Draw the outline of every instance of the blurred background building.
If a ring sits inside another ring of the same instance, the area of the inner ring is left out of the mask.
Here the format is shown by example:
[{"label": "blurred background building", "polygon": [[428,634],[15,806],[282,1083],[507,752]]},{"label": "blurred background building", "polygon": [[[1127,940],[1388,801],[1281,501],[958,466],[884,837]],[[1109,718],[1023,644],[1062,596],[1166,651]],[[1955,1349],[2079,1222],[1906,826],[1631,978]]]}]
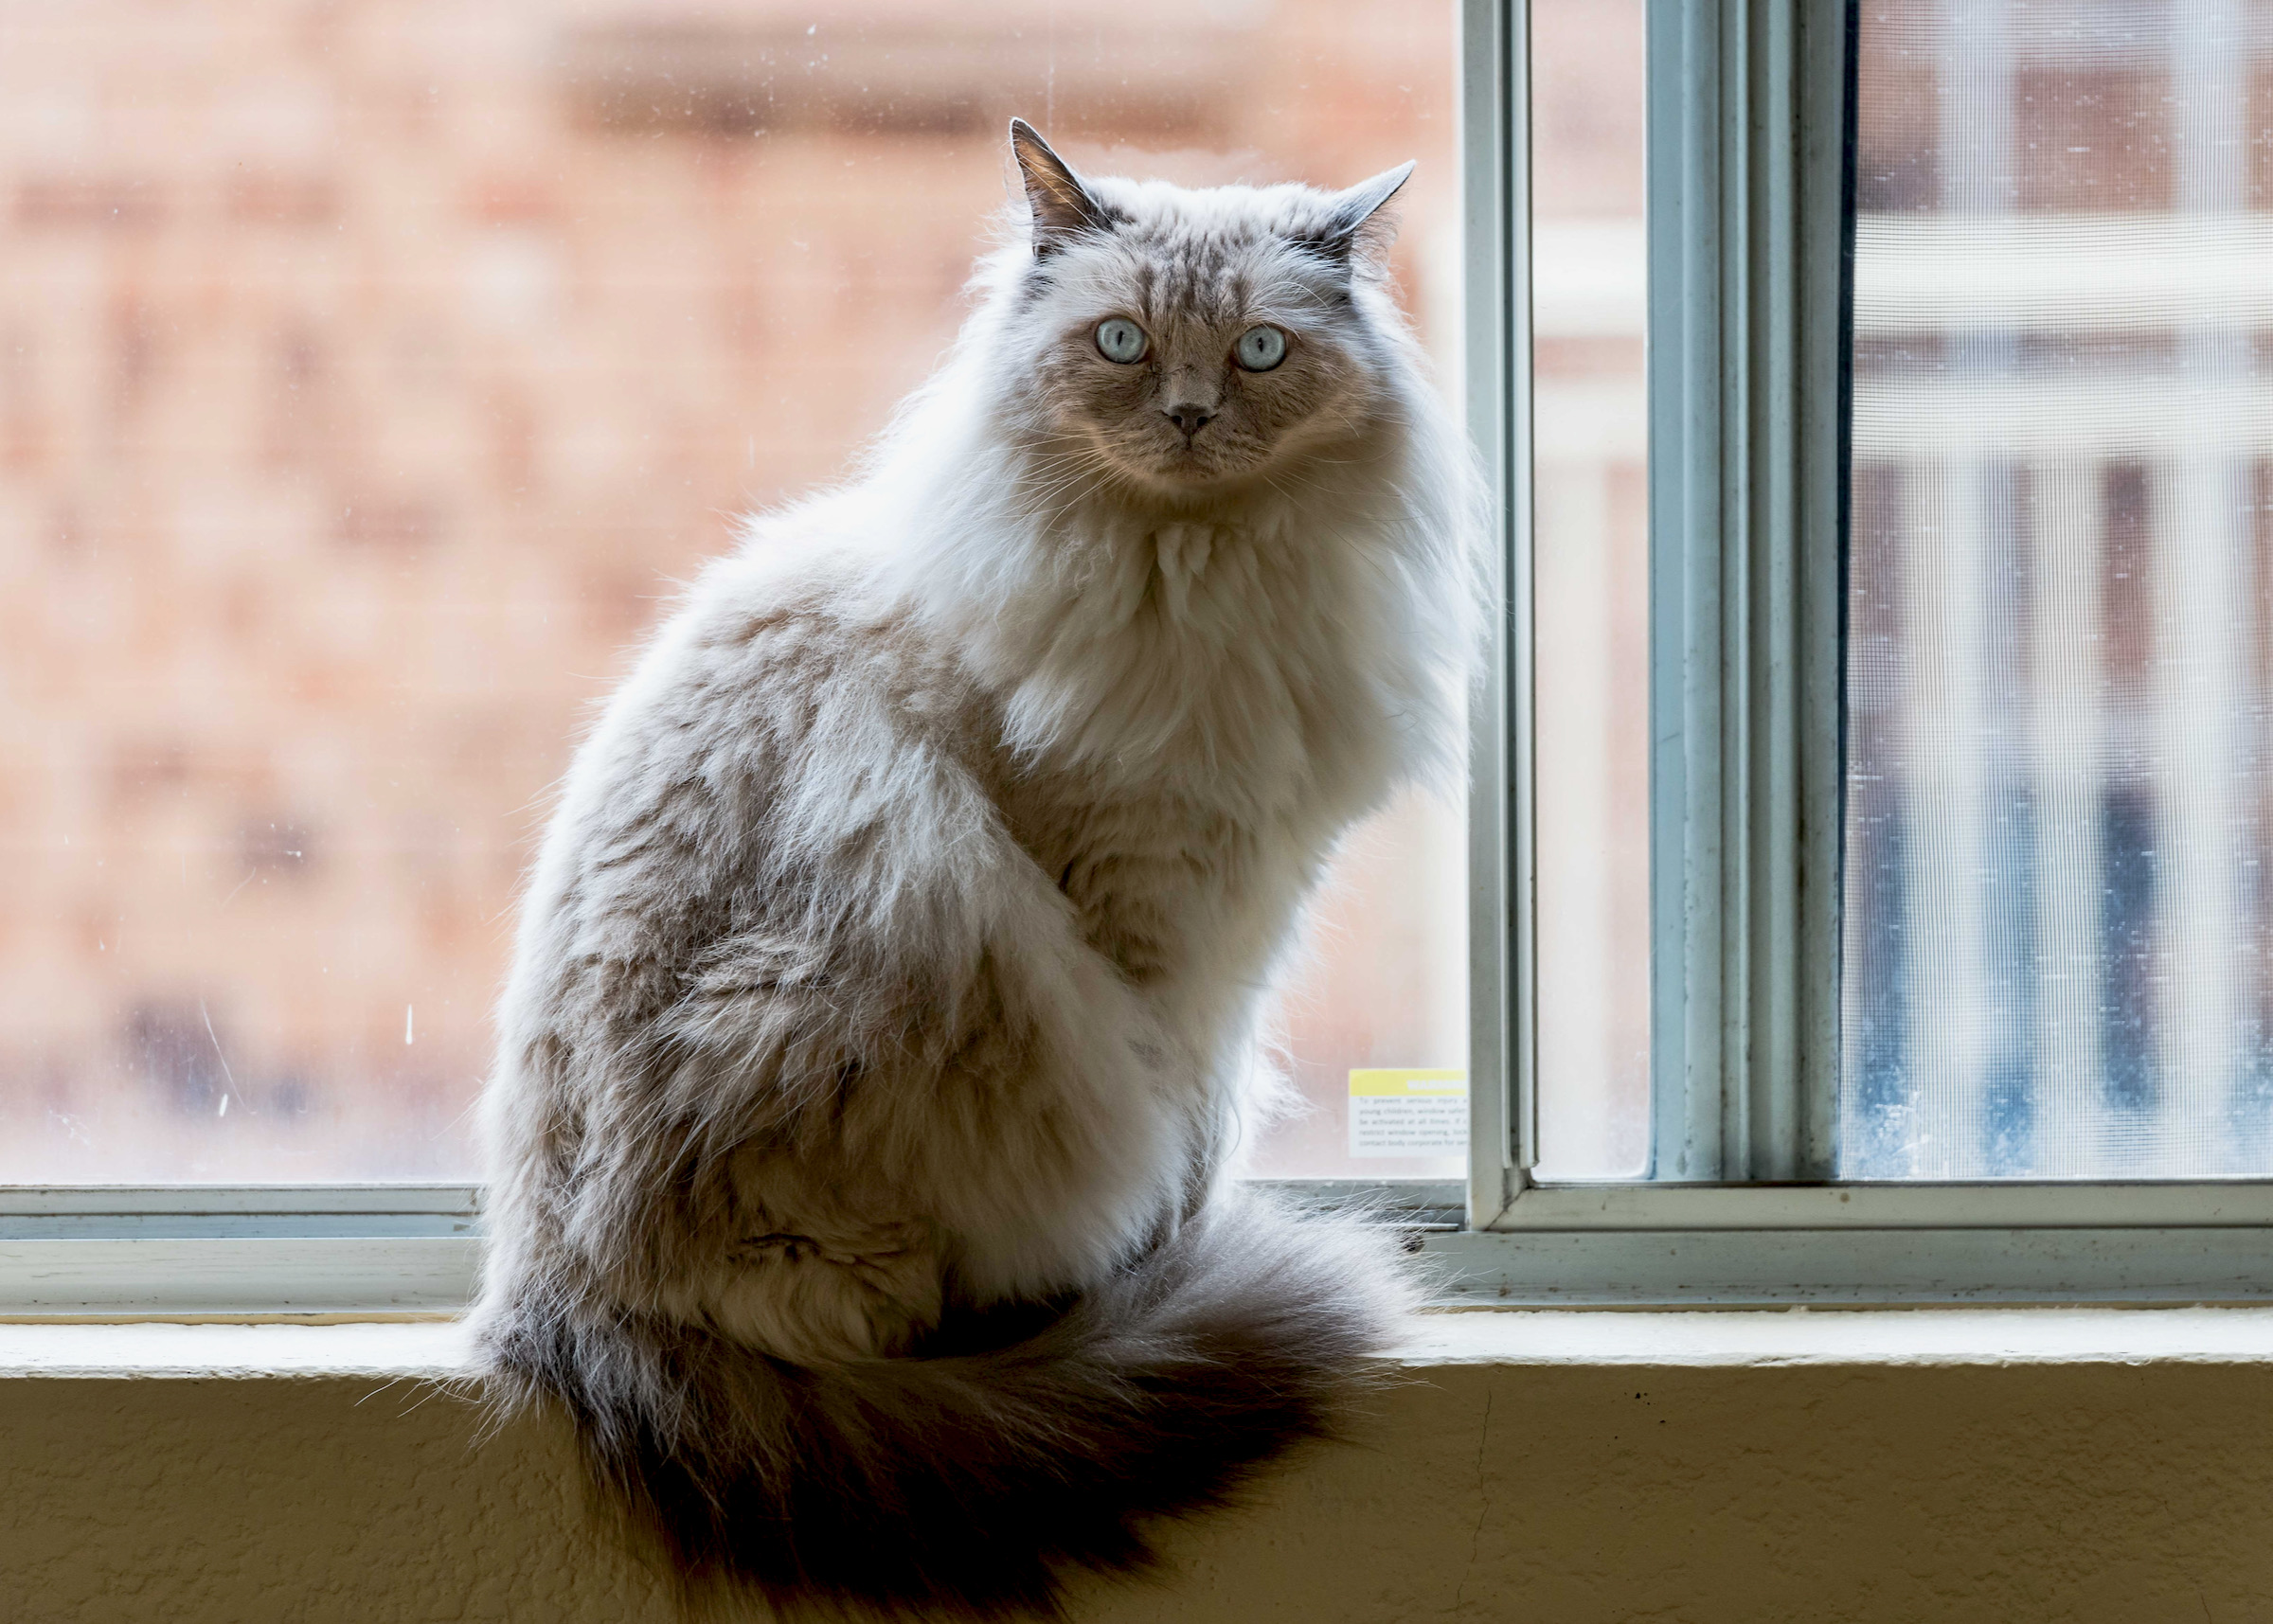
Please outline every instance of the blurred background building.
[{"label": "blurred background building", "polygon": [[[622,0],[20,1],[0,13],[0,1180],[457,1178],[474,1170],[469,1126],[522,869],[576,734],[678,583],[726,544],[731,516],[832,480],[938,357],[961,317],[963,282],[1005,200],[1004,120],[1022,113],[1084,162],[1186,178],[1349,182],[1418,156],[1396,267],[1409,305],[1457,387],[1459,256],[1453,7],[1329,0],[809,5]],[[1542,369],[1572,409],[1551,412],[1543,498],[1577,607],[1557,712],[1574,760],[1568,908],[1594,935],[1566,960],[1572,1056],[1607,1073],[1645,981],[1618,968],[1604,897],[1639,906],[1638,796],[1614,766],[1614,717],[1638,728],[1638,645],[1613,624],[1616,592],[1639,601],[1638,5],[1541,5],[1573,82],[1543,101],[1542,199],[1631,259],[1631,301],[1543,334]],[[1461,1063],[1465,955],[1461,812],[1414,796],[1351,840],[1281,1013],[1287,1061],[1315,1108],[1271,1131],[1265,1171],[1386,1174],[1450,1170],[1457,1163],[1347,1159],[1343,1078],[1351,1066]]]}]

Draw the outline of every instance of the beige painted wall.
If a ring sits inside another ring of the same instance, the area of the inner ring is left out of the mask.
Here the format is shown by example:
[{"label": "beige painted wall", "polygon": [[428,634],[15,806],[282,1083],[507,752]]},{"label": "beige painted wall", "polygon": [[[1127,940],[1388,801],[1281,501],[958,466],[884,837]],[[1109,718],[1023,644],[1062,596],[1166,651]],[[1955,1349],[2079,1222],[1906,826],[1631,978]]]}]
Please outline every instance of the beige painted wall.
[{"label": "beige painted wall", "polygon": [[[1180,1530],[1170,1542],[1174,1572],[1161,1586],[1086,1596],[1077,1614],[1099,1624],[1532,1619],[1566,1624],[1637,1620],[2240,1621],[2273,1618],[2273,1364],[1665,1366],[1466,1365],[1425,1370],[1381,1404],[1368,1445],[1321,1452],[1274,1479],[1252,1510]],[[639,1624],[668,1616],[650,1582],[583,1531],[564,1437],[538,1423],[477,1443],[474,1416],[458,1402],[364,1378],[87,1380],[0,1379],[0,1618],[10,1624],[198,1619],[218,1624],[522,1620]]]}]

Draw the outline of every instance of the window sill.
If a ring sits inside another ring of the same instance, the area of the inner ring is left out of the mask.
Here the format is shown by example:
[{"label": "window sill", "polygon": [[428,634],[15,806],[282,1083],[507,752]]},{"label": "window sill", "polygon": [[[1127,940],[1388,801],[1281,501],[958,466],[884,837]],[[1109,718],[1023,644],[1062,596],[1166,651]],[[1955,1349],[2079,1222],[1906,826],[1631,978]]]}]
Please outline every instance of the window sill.
[{"label": "window sill", "polygon": [[[1851,1365],[2273,1364],[2273,1307],[2138,1310],[2051,1308],[1741,1312],[1610,1312],[1557,1310],[1470,1310],[1422,1313],[1395,1357],[1414,1371],[1466,1365],[1702,1367]],[[328,1324],[0,1323],[0,1379],[250,1379],[372,1378],[390,1381],[456,1381],[472,1373],[465,1327],[455,1319]]]},{"label": "window sill", "polygon": [[[1584,1624],[1679,1615],[1688,1624],[1803,1618],[1870,1624],[1916,1620],[2254,1618],[2273,1588],[2273,1309],[1970,1309],[1724,1312],[1473,1310],[1423,1315],[1399,1357],[1412,1375],[1377,1395],[1351,1446],[1310,1451],[1262,1479],[1244,1509],[1169,1527],[1157,1583],[1083,1586],[1068,1612],[1084,1624],[1379,1624],[1379,1620],[1532,1617]],[[1,1325],[0,1483],[0,1615],[28,1619],[210,1621],[319,1616],[337,1624],[451,1617],[464,1624],[676,1624],[670,1594],[591,1521],[572,1443],[550,1417],[498,1425],[424,1384],[469,1369],[461,1323]]]}]

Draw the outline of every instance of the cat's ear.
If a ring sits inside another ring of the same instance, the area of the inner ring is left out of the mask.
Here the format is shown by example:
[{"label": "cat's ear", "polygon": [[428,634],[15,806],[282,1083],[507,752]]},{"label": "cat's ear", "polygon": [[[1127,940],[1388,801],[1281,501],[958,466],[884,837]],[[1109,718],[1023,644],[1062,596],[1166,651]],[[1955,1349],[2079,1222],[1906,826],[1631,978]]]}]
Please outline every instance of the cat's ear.
[{"label": "cat's ear", "polygon": [[1019,117],[1011,119],[1010,137],[1031,210],[1033,249],[1036,259],[1046,258],[1081,232],[1110,230],[1112,218],[1077,174],[1053,152],[1035,129]]},{"label": "cat's ear", "polygon": [[1417,166],[1410,160],[1336,194],[1323,224],[1308,241],[1313,247],[1345,266],[1359,262],[1376,266],[1386,262],[1387,252],[1396,236],[1396,216],[1384,210]]}]

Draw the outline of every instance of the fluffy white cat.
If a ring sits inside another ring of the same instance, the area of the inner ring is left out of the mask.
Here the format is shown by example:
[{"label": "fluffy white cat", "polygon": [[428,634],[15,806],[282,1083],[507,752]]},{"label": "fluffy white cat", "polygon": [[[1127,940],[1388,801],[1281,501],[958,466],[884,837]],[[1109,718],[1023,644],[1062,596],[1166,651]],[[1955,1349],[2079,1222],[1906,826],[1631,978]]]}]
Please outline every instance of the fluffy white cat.
[{"label": "fluffy white cat", "polygon": [[528,887],[486,1111],[494,1181],[479,1331],[505,1402],[557,1401],[574,1418],[597,1479],[700,1595],[931,1617],[1052,1613],[1068,1568],[1140,1565],[1146,1518],[1211,1504],[1294,1440],[1329,1432],[1401,1301],[1389,1245],[1356,1226],[1297,1219],[1226,1181],[1270,973],[1337,837],[1405,781],[1459,773],[1460,704],[1474,643],[1478,485],[1385,282],[1386,204],[1411,166],[1335,194],[1296,186],[1201,190],[1077,175],[1025,124],[1011,125],[1030,221],[979,269],[977,307],[943,369],[906,404],[855,482],[749,524],[744,544],[692,588],[579,753]]}]

